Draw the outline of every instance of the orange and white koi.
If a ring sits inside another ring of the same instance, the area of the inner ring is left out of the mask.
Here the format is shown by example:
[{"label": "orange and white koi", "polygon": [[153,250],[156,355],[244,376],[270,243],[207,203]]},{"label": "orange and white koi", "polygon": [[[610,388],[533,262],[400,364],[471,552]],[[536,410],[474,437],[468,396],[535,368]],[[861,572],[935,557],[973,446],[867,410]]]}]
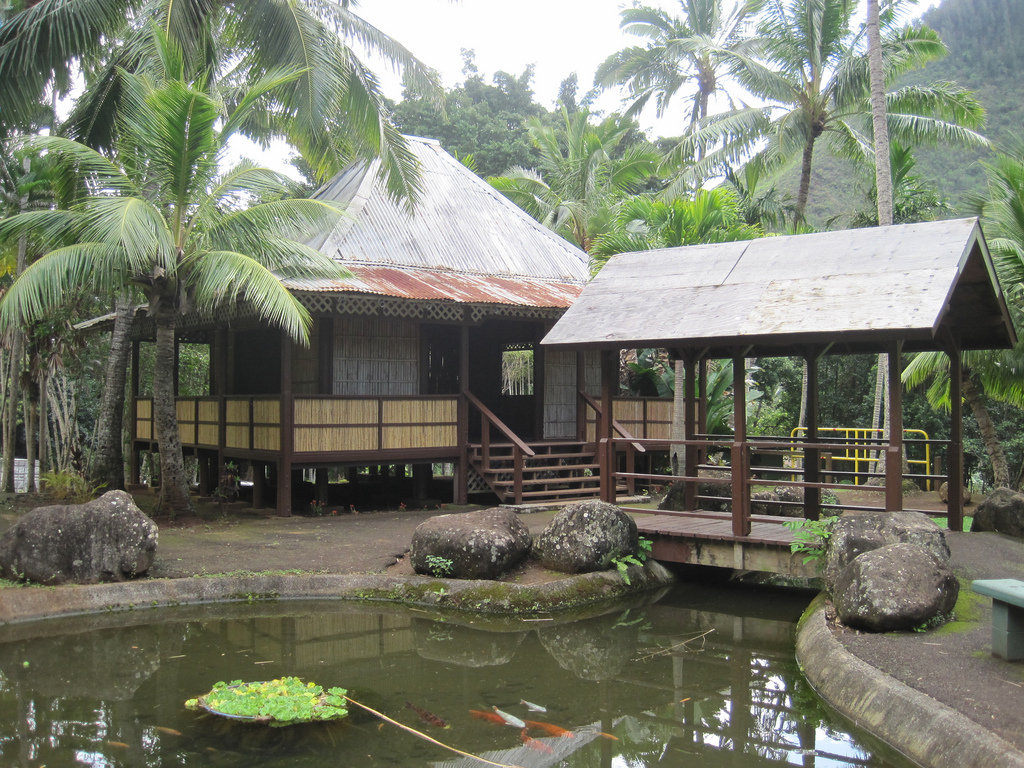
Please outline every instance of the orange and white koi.
[{"label": "orange and white koi", "polygon": [[540,705],[521,699],[520,703],[527,707],[531,712],[535,712],[546,713],[547,709]]},{"label": "orange and white koi", "polygon": [[528,728],[541,730],[549,735],[559,737],[567,737],[574,738],[575,734],[571,731],[550,723],[530,720],[524,720],[525,723]]},{"label": "orange and white koi", "polygon": [[472,717],[493,723],[503,725],[507,723],[498,715],[491,712],[471,709],[469,711]]},{"label": "orange and white koi", "polygon": [[548,754],[553,754],[554,751],[552,747],[528,735],[527,729],[523,729],[521,732],[521,739],[524,745],[525,745],[532,749]]},{"label": "orange and white koi", "polygon": [[522,720],[501,710],[494,706],[492,706],[492,710],[508,725],[521,729],[526,729],[526,723]]},{"label": "orange and white koi", "polygon": [[161,733],[168,735],[175,736],[180,736],[183,734],[179,731],[171,728],[159,726],[154,726],[154,730]]}]

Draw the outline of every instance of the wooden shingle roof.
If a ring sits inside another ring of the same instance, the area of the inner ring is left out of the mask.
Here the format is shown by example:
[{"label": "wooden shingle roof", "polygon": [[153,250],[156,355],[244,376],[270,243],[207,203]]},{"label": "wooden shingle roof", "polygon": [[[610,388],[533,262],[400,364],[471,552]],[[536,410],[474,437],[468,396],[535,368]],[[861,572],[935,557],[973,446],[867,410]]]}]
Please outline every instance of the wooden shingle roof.
[{"label": "wooden shingle roof", "polygon": [[959,338],[960,349],[1008,348],[1017,341],[980,225],[975,218],[946,221],[758,239],[750,241],[620,254],[613,257],[546,337],[545,345],[616,349],[638,347],[708,349],[710,355],[729,356],[739,347],[752,356],[795,355],[801,345],[832,345],[832,352],[879,352],[891,341],[902,340],[907,351],[938,349],[947,328]]},{"label": "wooden shingle roof", "polygon": [[330,231],[315,234],[306,242],[345,265],[355,276],[349,280],[286,281],[290,289],[307,292],[354,292],[410,299],[503,304],[534,307],[565,308],[574,301],[589,278],[587,254],[547,229],[452,157],[435,140],[407,137],[422,170],[422,193],[412,214],[389,198],[377,176],[377,164],[357,163],[339,174],[319,191],[316,196],[343,203],[349,215]]}]

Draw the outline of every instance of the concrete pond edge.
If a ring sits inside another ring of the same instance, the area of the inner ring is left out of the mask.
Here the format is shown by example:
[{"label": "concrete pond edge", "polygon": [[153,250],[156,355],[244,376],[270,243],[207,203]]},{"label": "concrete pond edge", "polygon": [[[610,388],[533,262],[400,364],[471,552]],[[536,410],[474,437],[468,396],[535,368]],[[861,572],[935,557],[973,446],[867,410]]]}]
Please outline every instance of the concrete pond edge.
[{"label": "concrete pond edge", "polygon": [[576,575],[543,584],[529,585],[492,581],[446,579],[423,576],[391,576],[384,574],[272,574],[195,576],[183,578],[143,579],[109,584],[16,587],[0,590],[0,625],[50,618],[141,610],[184,605],[280,600],[325,599],[391,603],[483,614],[514,616],[560,612],[638,594],[668,585],[675,577],[661,565],[650,560],[642,566],[629,566],[629,585],[616,570]]},{"label": "concrete pond edge", "polygon": [[805,677],[813,689],[834,709],[858,727],[871,734],[917,764],[931,768],[987,768],[998,765],[1004,768],[1024,768],[1024,753],[964,715],[876,669],[852,654],[835,638],[827,624],[825,613],[825,597],[823,593],[813,601],[801,619],[797,632],[796,657]]}]

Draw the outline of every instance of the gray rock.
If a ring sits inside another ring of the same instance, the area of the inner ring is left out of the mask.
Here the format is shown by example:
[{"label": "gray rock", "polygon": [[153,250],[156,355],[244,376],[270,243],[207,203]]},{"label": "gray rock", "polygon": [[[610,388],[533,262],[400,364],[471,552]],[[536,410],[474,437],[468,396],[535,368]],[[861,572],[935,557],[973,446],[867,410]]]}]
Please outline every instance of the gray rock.
[{"label": "gray rock", "polygon": [[978,507],[974,514],[971,532],[994,531],[1019,538],[1024,537],[1024,494],[1005,488],[999,488],[992,492]]},{"label": "gray rock", "polygon": [[511,661],[522,642],[527,635],[526,631],[514,632],[488,631],[446,622],[416,618],[412,620],[413,639],[416,651],[420,657],[465,667],[475,668],[504,665]]},{"label": "gray rock", "polygon": [[839,620],[850,626],[880,632],[912,629],[935,617],[949,613],[954,607],[959,591],[959,584],[948,563],[942,562],[920,546],[907,543],[887,545],[859,555],[842,571],[833,591],[833,599]]},{"label": "gray rock", "polygon": [[616,676],[636,653],[636,627],[616,625],[613,617],[604,616],[593,619],[540,628],[538,635],[545,650],[554,658],[561,668],[571,672],[580,679],[591,681],[610,679]]},{"label": "gray rock", "polygon": [[[751,494],[751,513],[756,514],[779,516],[791,516],[795,513],[790,513],[790,508],[778,504],[779,498],[774,492],[768,491],[764,491]],[[799,514],[798,509],[795,514]]]},{"label": "gray rock", "polygon": [[834,526],[826,547],[824,579],[827,587],[833,588],[845,567],[861,554],[895,543],[908,543],[920,546],[941,562],[948,562],[950,554],[943,530],[922,513],[901,511],[890,513],[847,513],[842,515]]},{"label": "gray rock", "polygon": [[556,515],[552,521],[537,538],[534,544],[535,554],[545,568],[568,573],[582,573],[604,570],[612,567],[614,559],[629,555],[636,555],[638,551],[638,533],[635,521],[616,506],[602,501],[588,500],[569,505]]},{"label": "gray rock", "polygon": [[[948,482],[943,482],[938,489],[938,494],[940,501],[944,503],[948,502]],[[964,486],[962,490],[962,500],[964,504],[970,503],[972,499],[972,495],[968,487]]]},{"label": "gray rock", "polygon": [[145,573],[154,562],[158,536],[157,525],[135,505],[130,495],[123,491],[115,490],[82,505],[58,505],[38,508],[26,514],[0,538],[0,570],[6,578],[23,579],[45,584],[79,583],[83,584],[124,580]]},{"label": "gray rock", "polygon": [[531,540],[529,530],[512,510],[494,508],[485,510],[436,516],[419,525],[414,532],[411,548],[411,563],[416,573],[460,579],[496,579],[522,561],[530,552]]}]

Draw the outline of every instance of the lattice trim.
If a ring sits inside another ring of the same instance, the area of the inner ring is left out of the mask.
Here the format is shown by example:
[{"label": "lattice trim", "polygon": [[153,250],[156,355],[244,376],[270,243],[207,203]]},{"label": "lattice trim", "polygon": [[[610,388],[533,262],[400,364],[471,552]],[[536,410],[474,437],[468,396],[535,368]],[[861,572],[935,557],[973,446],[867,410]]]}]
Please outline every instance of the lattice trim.
[{"label": "lattice trim", "polygon": [[473,466],[469,466],[469,470],[467,478],[468,493],[480,493],[487,492],[491,490],[486,481]]}]

